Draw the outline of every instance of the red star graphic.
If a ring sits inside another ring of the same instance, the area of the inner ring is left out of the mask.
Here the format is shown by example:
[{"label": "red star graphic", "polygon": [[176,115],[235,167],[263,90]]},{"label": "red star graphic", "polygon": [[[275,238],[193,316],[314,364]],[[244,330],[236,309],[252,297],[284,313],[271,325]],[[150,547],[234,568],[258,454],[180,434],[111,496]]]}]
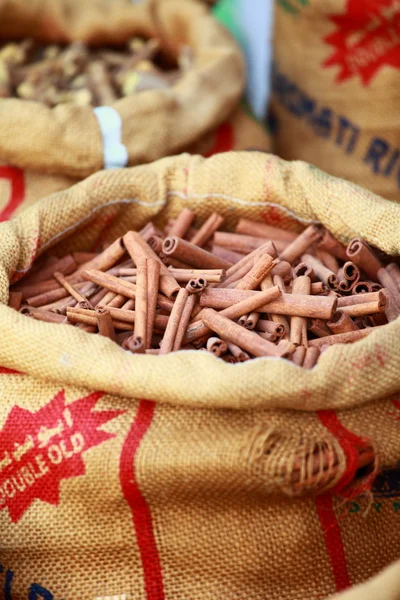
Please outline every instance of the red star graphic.
[{"label": "red star graphic", "polygon": [[98,411],[93,410],[104,392],[94,392],[67,405],[65,401],[65,393],[62,389],[52,400],[35,413],[18,406],[12,408],[0,433],[0,510],[7,508],[12,521],[17,522],[36,499],[55,505],[60,501],[60,481],[85,474],[85,464],[82,455],[90,449],[115,436],[99,428],[110,420],[125,412],[116,410]]}]

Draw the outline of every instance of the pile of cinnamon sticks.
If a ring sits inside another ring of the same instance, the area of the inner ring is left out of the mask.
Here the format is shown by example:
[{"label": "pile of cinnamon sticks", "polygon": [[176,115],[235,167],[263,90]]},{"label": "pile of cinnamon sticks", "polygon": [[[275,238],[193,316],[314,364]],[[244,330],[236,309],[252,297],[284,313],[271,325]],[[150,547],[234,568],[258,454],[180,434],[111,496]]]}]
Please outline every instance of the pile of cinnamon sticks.
[{"label": "pile of cinnamon sticks", "polygon": [[362,239],[353,239],[346,248],[319,224],[310,225],[299,234],[247,219],[240,219],[234,232],[219,231],[225,219],[215,212],[198,228],[193,227],[197,220],[194,212],[186,208],[162,230],[150,222],[140,232],[130,231],[98,253],[76,252],[61,258],[52,256],[39,259],[25,277],[11,288],[9,305],[35,319],[77,327],[89,332],[106,336],[130,352],[161,355],[182,349],[196,349],[212,353],[228,363],[242,362],[257,357],[269,356],[285,358],[304,368],[312,368],[323,351],[333,344],[356,342],[400,315],[400,269],[389,257],[375,251]]},{"label": "pile of cinnamon sticks", "polygon": [[87,105],[94,106],[113,104],[118,98],[136,93],[143,90],[168,88],[178,80],[182,71],[191,67],[191,57],[187,48],[183,50],[178,67],[166,70],[156,64],[160,55],[159,43],[155,38],[145,41],[135,37],[128,44],[126,49],[120,50],[113,48],[92,49],[79,42],[75,42],[63,47],[56,45],[40,45],[29,38],[21,42],[5,44],[0,50],[0,98],[15,97],[42,102],[51,108],[62,103],[70,103],[83,106]]}]

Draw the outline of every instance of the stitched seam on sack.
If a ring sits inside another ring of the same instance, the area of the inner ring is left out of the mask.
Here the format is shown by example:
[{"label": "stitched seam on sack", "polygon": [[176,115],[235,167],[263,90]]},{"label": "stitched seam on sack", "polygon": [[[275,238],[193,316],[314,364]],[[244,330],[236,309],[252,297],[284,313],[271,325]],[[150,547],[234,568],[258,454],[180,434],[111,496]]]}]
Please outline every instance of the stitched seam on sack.
[{"label": "stitched seam on sack", "polygon": [[[128,199],[124,200],[121,200],[109,202],[95,208],[89,213],[84,218],[63,230],[54,236],[40,248],[42,250],[46,249],[55,240],[62,236],[67,232],[75,228],[85,222],[89,220],[93,214],[100,210],[109,206],[120,204],[137,204],[141,206],[145,206],[152,207],[161,206],[165,205],[165,201],[158,201],[153,203],[149,203],[143,202],[137,199]],[[27,269],[19,270],[15,270],[15,272],[22,273],[27,272],[30,268],[29,266]]]},{"label": "stitched seam on sack", "polygon": [[294,218],[298,221],[305,223],[313,223],[317,224],[320,222],[318,220],[306,219],[298,216],[294,212],[287,208],[279,204],[274,203],[270,202],[253,202],[218,193],[200,194],[192,194],[194,193],[187,194],[177,191],[171,191],[167,193],[167,196],[176,195],[183,199],[187,199],[191,197],[200,199],[213,198],[221,198],[232,202],[238,204],[255,207],[260,206],[260,207],[271,206],[280,209]]}]

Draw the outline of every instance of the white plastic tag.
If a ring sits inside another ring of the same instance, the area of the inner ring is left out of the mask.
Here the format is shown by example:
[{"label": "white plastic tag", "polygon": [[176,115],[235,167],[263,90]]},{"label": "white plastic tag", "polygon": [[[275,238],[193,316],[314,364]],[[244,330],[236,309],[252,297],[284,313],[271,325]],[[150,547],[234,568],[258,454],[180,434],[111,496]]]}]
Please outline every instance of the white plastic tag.
[{"label": "white plastic tag", "polygon": [[128,151],[121,141],[122,135],[122,121],[120,116],[114,108],[107,106],[102,106],[94,108],[94,113],[99,123],[103,140],[103,155],[104,169],[122,168],[128,164]]}]

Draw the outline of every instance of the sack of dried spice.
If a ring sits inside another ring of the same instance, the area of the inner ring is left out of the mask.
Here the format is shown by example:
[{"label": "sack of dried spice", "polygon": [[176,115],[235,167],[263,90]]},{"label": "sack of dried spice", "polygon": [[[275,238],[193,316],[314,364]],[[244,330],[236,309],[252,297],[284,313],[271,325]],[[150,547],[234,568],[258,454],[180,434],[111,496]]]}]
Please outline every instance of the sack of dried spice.
[{"label": "sack of dried spice", "polygon": [[272,120],[275,131],[275,150],[282,158],[293,160],[305,160],[332,174],[355,182],[389,199],[400,201],[400,163],[398,107],[397,99],[400,80],[399,37],[400,7],[397,0],[374,0],[370,2],[359,2],[355,0],[339,0],[333,3],[322,0],[275,0],[274,64],[272,80]]},{"label": "sack of dried spice", "polygon": [[[311,254],[327,260],[320,248],[320,222],[344,245],[359,235],[373,247],[374,264],[386,261],[383,253],[396,257],[400,250],[399,230],[393,227],[400,217],[400,206],[301,162],[288,163],[268,154],[244,152],[222,154],[206,159],[185,154],[135,168],[98,173],[75,186],[44,199],[0,227],[0,319],[2,334],[0,349],[0,526],[2,542],[0,584],[10,597],[149,598],[278,598],[284,600],[322,598],[368,579],[399,556],[400,475],[396,465],[399,460],[399,319],[375,327],[359,342],[324,349],[315,368],[309,370],[277,356],[230,364],[206,351],[182,351],[160,356],[132,353],[96,331],[92,320],[77,326],[58,324],[65,316],[54,311],[54,324],[33,319],[8,306],[10,282],[16,291],[29,270],[36,282],[51,275],[56,265],[66,279],[81,261],[96,260],[89,276],[106,267],[92,253],[97,246],[124,259],[115,240],[130,230],[142,231],[142,236],[165,228],[176,237],[182,224],[196,228],[209,221],[207,235],[218,227],[208,219],[218,212],[232,247],[224,246],[225,258],[247,253],[232,234],[239,222],[243,237],[257,238],[257,225],[252,236],[245,232],[249,219],[270,226],[271,237],[278,228],[287,230],[274,244],[294,266],[293,243],[316,234],[308,244]],[[173,298],[159,292],[156,330],[168,326]],[[136,287],[143,292],[144,270],[138,252],[135,283],[120,281],[127,301]],[[132,234],[125,239],[132,255],[143,247],[143,237]],[[162,281],[168,284],[182,267],[183,255],[178,256]],[[326,291],[316,304],[336,306],[337,297]],[[226,291],[215,281],[203,297],[217,297]],[[280,286],[249,294],[280,295]],[[110,309],[95,317],[104,329]],[[300,305],[317,306],[310,295]],[[175,246],[164,240],[164,253]],[[294,307],[287,294],[280,300]],[[286,353],[293,342],[285,340]],[[201,261],[209,254],[205,245]],[[269,351],[271,340],[261,345]]]},{"label": "sack of dried spice", "polygon": [[236,42],[201,4],[172,0],[168,3],[151,1],[135,4],[125,1],[92,0],[88,2],[38,0],[34,2],[11,2],[2,7],[0,30],[0,161],[6,165],[43,174],[81,179],[101,169],[139,164],[180,152],[228,119],[236,107],[244,87],[244,62]]}]

